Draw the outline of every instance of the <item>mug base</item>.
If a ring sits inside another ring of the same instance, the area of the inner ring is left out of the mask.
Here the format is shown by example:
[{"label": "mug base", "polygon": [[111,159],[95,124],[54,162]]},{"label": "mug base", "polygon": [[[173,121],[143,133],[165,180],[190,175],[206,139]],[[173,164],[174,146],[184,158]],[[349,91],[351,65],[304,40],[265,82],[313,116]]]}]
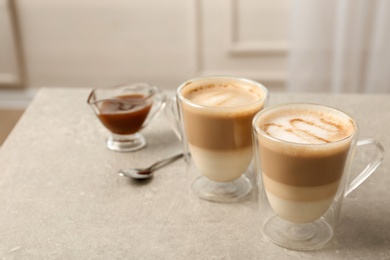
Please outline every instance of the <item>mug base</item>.
[{"label": "mug base", "polygon": [[146,146],[146,141],[144,137],[139,133],[135,133],[137,134],[127,135],[113,135],[108,138],[107,143],[107,147],[111,150],[119,152],[131,152],[139,150]]},{"label": "mug base", "polygon": [[333,235],[333,230],[331,226],[325,221],[321,218],[315,221],[308,223],[303,224],[299,224],[287,221],[278,216],[273,216],[266,222],[263,228],[263,233],[269,240],[275,244],[288,249],[296,250],[301,251],[314,250],[322,247],[332,239]]},{"label": "mug base", "polygon": [[208,201],[228,203],[229,202],[237,202],[245,196],[249,194],[252,189],[252,185],[248,178],[243,175],[241,177],[231,182],[217,182],[210,180],[204,176],[200,176],[193,182],[192,187],[193,192],[200,198]]}]

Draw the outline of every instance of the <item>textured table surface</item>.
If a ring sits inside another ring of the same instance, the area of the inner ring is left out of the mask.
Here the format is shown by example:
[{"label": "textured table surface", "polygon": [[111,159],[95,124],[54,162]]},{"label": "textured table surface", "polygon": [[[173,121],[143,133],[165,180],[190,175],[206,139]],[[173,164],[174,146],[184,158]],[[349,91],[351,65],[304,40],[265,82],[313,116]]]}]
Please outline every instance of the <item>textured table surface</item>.
[{"label": "textured table surface", "polygon": [[[105,146],[106,131],[101,125],[86,102],[89,89],[43,88],[38,93],[0,150],[0,259],[314,259],[390,259],[390,163],[387,157],[373,175],[345,199],[339,226],[333,241],[323,249],[311,252],[290,251],[274,245],[261,236],[255,192],[239,203],[229,204],[212,203],[198,199],[191,193],[189,179],[185,172],[184,160],[178,161],[160,170],[149,181],[139,182],[118,176],[116,172],[119,168],[144,166],[181,150],[181,145],[170,129],[163,113],[143,131],[148,143],[145,149],[132,153],[119,153],[108,150]],[[352,115],[361,127],[361,136],[373,137],[381,142],[390,153],[390,95],[359,95],[293,94],[271,93],[269,104],[300,101],[327,104],[338,108]],[[357,171],[367,155],[357,155],[355,167]]]}]

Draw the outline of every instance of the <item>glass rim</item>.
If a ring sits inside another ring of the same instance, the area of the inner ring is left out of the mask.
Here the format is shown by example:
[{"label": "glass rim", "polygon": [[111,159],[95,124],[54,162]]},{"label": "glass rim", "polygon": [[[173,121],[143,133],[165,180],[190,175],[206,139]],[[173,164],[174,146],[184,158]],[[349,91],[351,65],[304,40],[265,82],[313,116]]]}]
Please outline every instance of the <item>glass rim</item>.
[{"label": "glass rim", "polygon": [[[349,139],[353,139],[358,131],[358,126],[356,122],[351,115],[336,108],[326,105],[316,103],[302,102],[294,102],[292,103],[284,103],[271,106],[263,109],[257,113],[254,117],[252,121],[252,127],[255,132],[260,134],[269,140],[279,143],[284,143],[296,146],[310,147],[317,146],[325,146],[337,144],[341,143]],[[354,127],[353,131],[347,136],[336,141],[331,142],[327,143],[319,143],[315,144],[309,143],[300,143],[296,142],[288,141],[278,138],[271,136],[265,132],[261,129],[258,123],[259,118],[264,114],[272,110],[283,107],[287,107],[290,106],[310,106],[320,108],[324,108],[330,110],[336,111],[341,114],[347,117],[353,125]]]},{"label": "glass rim", "polygon": [[[210,76],[199,77],[191,79],[190,79],[186,81],[179,86],[176,91],[176,96],[190,106],[202,109],[228,110],[249,107],[266,101],[269,95],[268,90],[264,85],[254,80],[249,79],[241,77],[221,75],[214,75]],[[260,99],[255,102],[239,106],[229,107],[217,107],[201,105],[193,102],[188,99],[182,95],[182,91],[188,84],[201,80],[206,80],[208,79],[223,79],[239,81],[245,82],[255,86],[261,89],[264,95],[263,95],[261,99]]]},{"label": "glass rim", "polygon": [[[87,103],[91,105],[92,104],[94,104],[105,101],[116,101],[136,103],[137,102],[144,102],[144,101],[149,99],[161,90],[155,86],[144,82],[139,82],[137,83],[126,83],[112,86],[104,87],[100,87],[92,89],[87,99]],[[102,90],[107,90],[122,89],[120,88],[126,89],[126,88],[130,89],[134,89],[141,86],[147,87],[148,94],[141,98],[133,99],[131,101],[124,98],[114,97],[104,98],[96,100],[92,100],[94,96],[96,99],[96,92]]]}]

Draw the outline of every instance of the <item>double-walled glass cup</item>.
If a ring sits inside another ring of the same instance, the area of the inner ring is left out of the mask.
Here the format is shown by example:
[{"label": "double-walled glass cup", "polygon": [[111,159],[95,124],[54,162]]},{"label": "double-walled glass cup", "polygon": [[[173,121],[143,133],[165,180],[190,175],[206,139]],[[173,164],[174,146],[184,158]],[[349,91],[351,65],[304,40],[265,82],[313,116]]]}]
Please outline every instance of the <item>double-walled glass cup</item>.
[{"label": "double-walled glass cup", "polygon": [[96,115],[104,126],[109,130],[110,134],[107,140],[107,147],[113,151],[124,152],[129,152],[138,150],[142,148],[146,145],[146,141],[140,132],[144,128],[150,123],[152,119],[156,117],[163,108],[165,104],[165,96],[161,90],[154,86],[149,85],[145,83],[137,83],[133,84],[127,84],[113,87],[93,89],[88,98],[87,102],[92,108]]},{"label": "double-walled glass cup", "polygon": [[[358,139],[358,127],[354,119],[348,115],[336,109],[320,105],[298,103],[300,104],[285,104],[267,108],[256,115],[253,121],[253,127],[255,154],[255,166],[259,188],[258,198],[261,221],[261,230],[266,237],[277,245],[294,250],[309,250],[316,249],[326,244],[333,236],[339,217],[343,199],[373,173],[384,158],[384,150],[381,144],[372,139]],[[371,159],[364,170],[360,173],[349,175],[356,147],[371,146],[375,148]]]},{"label": "double-walled glass cup", "polygon": [[251,131],[252,127],[251,123],[254,115],[264,107],[268,97],[268,90],[260,83],[247,79],[222,76],[196,78],[185,82],[177,89],[176,98],[167,104],[166,113],[176,131],[182,140],[189,164],[188,171],[195,177],[192,183],[192,190],[199,197],[208,201],[221,202],[234,202],[248,194],[252,188],[252,182],[244,175],[253,158],[252,137]]}]

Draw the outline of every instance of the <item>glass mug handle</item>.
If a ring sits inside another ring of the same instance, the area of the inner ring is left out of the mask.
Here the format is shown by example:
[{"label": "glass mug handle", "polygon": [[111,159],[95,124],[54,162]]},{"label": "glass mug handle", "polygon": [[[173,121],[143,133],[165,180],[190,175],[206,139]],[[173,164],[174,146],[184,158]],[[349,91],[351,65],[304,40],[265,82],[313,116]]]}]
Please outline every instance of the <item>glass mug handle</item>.
[{"label": "glass mug handle", "polygon": [[373,157],[363,170],[359,173],[352,176],[353,178],[349,180],[346,189],[345,193],[345,197],[348,195],[368,178],[375,170],[380,164],[384,158],[384,149],[382,145],[382,144],[375,140],[370,138],[366,138],[364,139],[360,139],[357,143],[357,147],[361,146],[365,146],[372,145],[376,147]]},{"label": "glass mug handle", "polygon": [[176,98],[177,97],[173,97],[169,99],[168,99],[166,103],[165,114],[168,120],[168,122],[171,128],[180,141],[182,141],[182,133],[180,124],[180,120],[178,104]]}]

